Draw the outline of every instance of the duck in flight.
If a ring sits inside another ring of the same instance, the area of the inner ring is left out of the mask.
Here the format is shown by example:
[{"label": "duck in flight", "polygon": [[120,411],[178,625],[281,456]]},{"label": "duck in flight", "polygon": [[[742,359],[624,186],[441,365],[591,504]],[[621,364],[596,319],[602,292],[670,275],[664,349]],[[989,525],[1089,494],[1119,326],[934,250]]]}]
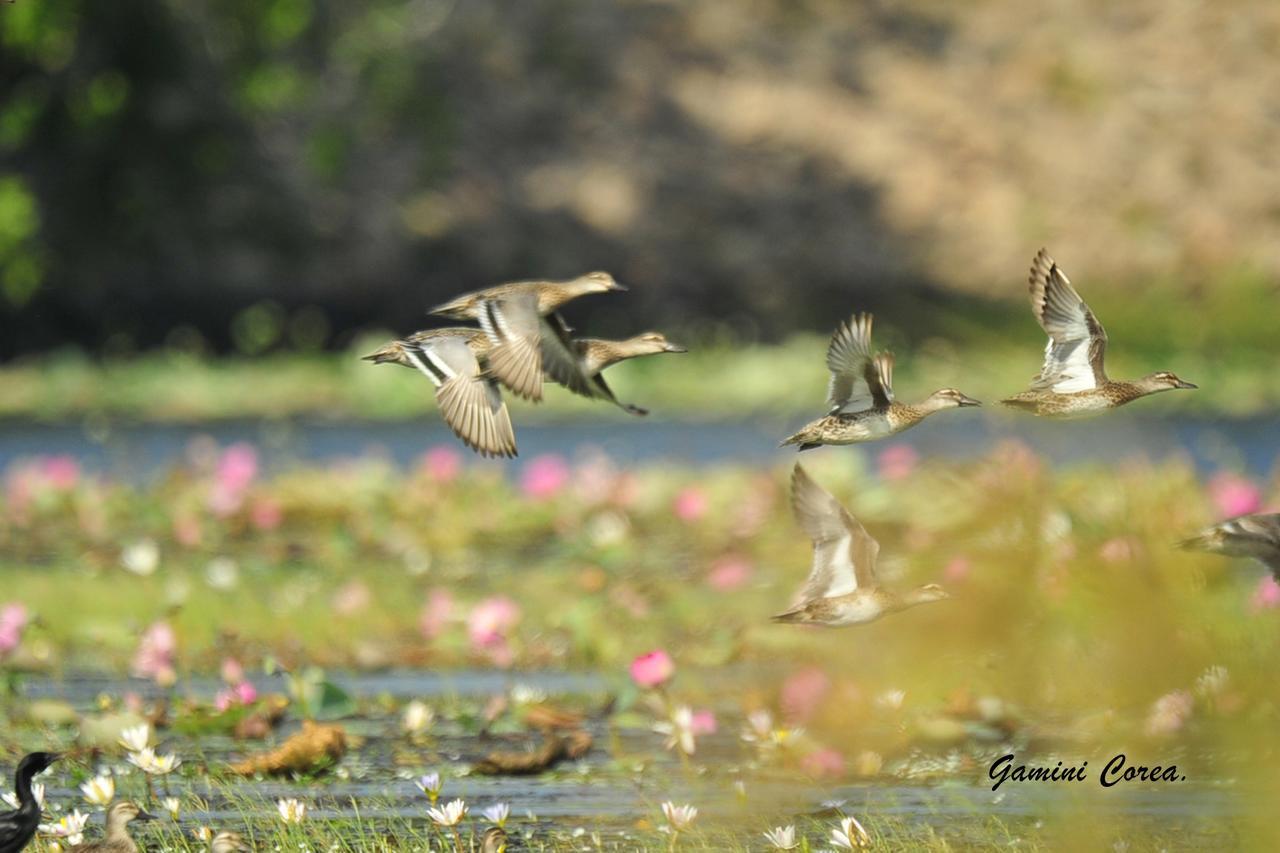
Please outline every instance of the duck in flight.
[{"label": "duck in flight", "polygon": [[393,363],[415,368],[427,376],[436,388],[436,398],[444,420],[463,443],[483,456],[512,457],[517,455],[516,441],[508,410],[497,381],[488,372],[489,339],[481,330],[470,328],[444,328],[417,332],[403,340],[393,342],[362,358],[377,363]]},{"label": "duck in flight", "polygon": [[1029,277],[1032,310],[1048,337],[1043,366],[1027,390],[1003,400],[1003,404],[1042,416],[1063,418],[1088,416],[1116,408],[1144,396],[1173,389],[1194,389],[1198,387],[1166,371],[1157,372],[1133,381],[1115,381],[1108,378],[1104,368],[1107,333],[1047,251],[1042,248],[1034,258]]},{"label": "duck in flight", "polygon": [[827,399],[829,410],[827,415],[812,422],[782,442],[780,446],[797,445],[801,451],[824,445],[844,445],[881,439],[908,429],[933,414],[946,409],[982,405],[977,401],[952,388],[938,390],[920,404],[911,405],[895,400],[892,382],[894,359],[890,352],[873,353],[871,346],[872,314],[860,313],[838,327],[829,344],[826,361],[830,374]]},{"label": "duck in flight", "polygon": [[689,351],[685,347],[668,341],[660,332],[646,332],[628,339],[618,341],[590,338],[577,338],[570,340],[571,351],[575,354],[578,368],[590,393],[585,396],[608,400],[633,415],[642,416],[649,414],[647,410],[634,405],[618,401],[601,374],[604,369],[623,360],[648,355],[663,353],[683,353]]},{"label": "duck in flight", "polygon": [[773,621],[838,627],[868,623],[888,614],[921,604],[948,599],[949,595],[938,584],[928,584],[902,593],[881,587],[875,574],[879,545],[853,516],[829,493],[812,480],[798,462],[792,474],[792,505],[796,518],[813,543],[813,557],[810,575],[799,593],[797,603],[788,610],[773,617]]},{"label": "duck in flight", "polygon": [[560,306],[581,296],[625,289],[607,272],[594,272],[566,281],[534,281],[514,282],[467,294],[431,309],[431,313],[452,319],[477,321],[490,341],[489,368],[494,376],[520,397],[534,401],[542,400],[543,373],[582,396],[593,396],[593,388],[579,366],[577,357],[571,346],[570,329],[558,312]]},{"label": "duck in flight", "polygon": [[1206,528],[1197,535],[1179,543],[1181,548],[1235,557],[1252,557],[1268,568],[1276,580],[1280,582],[1280,513],[1258,513],[1234,518]]}]

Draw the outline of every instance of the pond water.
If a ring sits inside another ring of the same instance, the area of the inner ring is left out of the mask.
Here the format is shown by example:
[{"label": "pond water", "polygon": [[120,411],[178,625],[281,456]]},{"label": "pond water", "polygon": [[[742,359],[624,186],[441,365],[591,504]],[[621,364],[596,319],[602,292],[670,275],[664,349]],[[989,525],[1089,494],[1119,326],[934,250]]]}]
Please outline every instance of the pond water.
[{"label": "pond water", "polygon": [[[238,421],[192,424],[144,424],[0,422],[0,470],[18,458],[43,454],[70,454],[89,468],[128,478],[152,476],[179,463],[194,437],[206,435],[223,444],[246,440],[262,447],[269,466],[332,461],[372,452],[406,466],[434,444],[458,444],[437,419],[408,422]],[[1002,441],[1019,440],[1056,463],[1089,462],[1105,464],[1135,459],[1190,458],[1202,471],[1227,466],[1263,476],[1275,468],[1280,450],[1280,413],[1237,419],[1163,418],[1140,412],[1122,412],[1093,420],[1061,422],[1025,417],[994,411],[934,418],[895,439],[927,455],[957,460],[981,454]],[[763,417],[733,422],[689,422],[631,419],[524,424],[517,431],[522,458],[512,464],[516,468],[540,454],[555,453],[571,457],[588,451],[602,452],[619,464],[670,462],[686,465],[746,464],[764,466],[781,464],[795,457],[795,451],[776,446],[795,424]],[[812,452],[846,452],[838,448]]]}]

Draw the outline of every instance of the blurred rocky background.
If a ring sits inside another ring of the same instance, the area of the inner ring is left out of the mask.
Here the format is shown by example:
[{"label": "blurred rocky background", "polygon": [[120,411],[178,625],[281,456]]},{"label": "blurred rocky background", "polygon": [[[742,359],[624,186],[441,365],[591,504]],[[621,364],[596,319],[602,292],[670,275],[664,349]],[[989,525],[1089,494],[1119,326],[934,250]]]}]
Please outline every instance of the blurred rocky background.
[{"label": "blurred rocky background", "polygon": [[779,0],[521,0],[374,0],[360,4],[315,0],[20,0],[0,6],[0,359],[75,345],[90,353],[120,354],[163,347],[211,353],[347,347],[363,329],[408,331],[425,323],[424,310],[452,293],[513,279],[609,269],[633,291],[574,305],[574,318],[605,333],[662,324],[687,334],[773,342],[797,330],[823,333],[854,307],[908,306],[926,333],[949,312],[1017,311],[1031,342],[1038,337],[1022,302],[1026,266],[1037,247],[1047,244],[1095,302],[1133,291],[1192,306],[1227,293],[1244,314],[1278,291],[1280,247],[1280,6],[1272,2],[1171,0],[1026,2]]}]

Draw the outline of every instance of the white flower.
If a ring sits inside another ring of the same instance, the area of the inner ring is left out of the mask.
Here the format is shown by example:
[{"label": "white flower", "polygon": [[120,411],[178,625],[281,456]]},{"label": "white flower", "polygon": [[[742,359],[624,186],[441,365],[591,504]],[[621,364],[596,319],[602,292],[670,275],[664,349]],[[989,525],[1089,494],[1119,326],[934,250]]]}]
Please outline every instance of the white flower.
[{"label": "white flower", "polygon": [[277,806],[278,811],[283,822],[293,824],[300,823],[305,819],[306,811],[306,804],[294,798],[278,799]]},{"label": "white flower", "polygon": [[80,785],[80,789],[83,793],[84,799],[92,805],[103,806],[109,805],[114,798],[115,792],[114,778],[105,774],[101,774]]},{"label": "white flower", "polygon": [[207,584],[214,589],[225,591],[234,589],[238,582],[238,565],[234,559],[224,556],[219,556],[210,560],[205,569],[205,579]]},{"label": "white flower", "polygon": [[767,743],[773,730],[773,719],[771,713],[765,709],[759,709],[747,714],[747,724],[743,729],[741,735],[742,740],[749,742]]},{"label": "white flower", "polygon": [[685,830],[691,825],[698,813],[698,809],[690,804],[677,806],[671,801],[662,803],[662,810],[672,832],[679,832]]},{"label": "white flower", "polygon": [[428,815],[437,825],[450,827],[456,826],[467,813],[469,809],[462,799],[454,799],[441,808],[433,807],[428,810]]},{"label": "white flower", "polygon": [[130,752],[140,752],[148,747],[151,737],[151,730],[148,724],[144,723],[134,727],[124,729],[120,732],[118,743]]},{"label": "white flower", "polygon": [[402,719],[402,727],[409,735],[418,735],[429,729],[434,721],[434,714],[431,708],[421,701],[413,700],[405,707]]},{"label": "white flower", "polygon": [[175,822],[179,819],[181,808],[181,800],[177,797],[167,797],[162,800],[162,804],[164,808]]},{"label": "white flower", "polygon": [[427,795],[432,803],[434,804],[440,793],[442,786],[442,782],[438,773],[430,773],[418,778],[415,783],[423,793]]},{"label": "white flower", "polygon": [[128,761],[148,775],[167,775],[177,768],[182,762],[173,754],[158,755],[149,747],[129,754]]},{"label": "white flower", "polygon": [[501,828],[504,827],[509,815],[510,811],[509,805],[505,803],[498,803],[483,810],[482,814],[488,821]]},{"label": "white flower", "polygon": [[667,749],[679,748],[686,755],[693,755],[697,746],[693,729],[693,712],[688,706],[680,706],[673,711],[670,720],[656,723],[653,727],[653,731],[666,735],[665,745]]},{"label": "white flower", "polygon": [[[42,812],[44,805],[45,788],[43,784],[39,782],[32,782],[31,787],[33,796]],[[18,809],[21,806],[16,794],[17,793],[9,792],[0,797],[3,801],[14,809]]]},{"label": "white flower", "polygon": [[211,842],[215,835],[214,831],[208,826],[202,825],[192,830],[192,836],[197,840],[206,843]]},{"label": "white flower", "polygon": [[40,825],[39,829],[41,833],[66,840],[72,847],[83,842],[83,831],[89,816],[76,809],[69,814],[63,816],[56,824],[46,825]]},{"label": "white flower", "polygon": [[529,685],[521,683],[517,683],[511,688],[510,695],[513,702],[518,706],[537,704],[544,702],[547,698],[547,693],[542,689]]},{"label": "white flower", "polygon": [[799,847],[796,837],[795,827],[792,824],[785,827],[777,827],[763,833],[766,839],[773,848],[781,850],[791,850]]},{"label": "white flower", "polygon": [[850,850],[868,848],[872,842],[869,835],[859,822],[854,817],[844,817],[841,821],[840,829],[832,829],[831,842],[835,847]]},{"label": "white flower", "polygon": [[892,689],[884,692],[876,697],[875,703],[883,708],[890,710],[900,710],[904,704],[905,698],[905,691],[898,689]]},{"label": "white flower", "polygon": [[148,576],[154,573],[159,566],[160,550],[158,545],[153,539],[143,539],[128,545],[121,553],[121,563],[125,569],[139,576]]}]

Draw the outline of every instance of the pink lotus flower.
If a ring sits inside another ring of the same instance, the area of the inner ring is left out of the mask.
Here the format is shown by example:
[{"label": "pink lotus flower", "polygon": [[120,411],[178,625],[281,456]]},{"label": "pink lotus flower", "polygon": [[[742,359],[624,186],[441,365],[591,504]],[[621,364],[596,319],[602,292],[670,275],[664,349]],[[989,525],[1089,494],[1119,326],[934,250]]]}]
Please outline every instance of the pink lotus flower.
[{"label": "pink lotus flower", "polygon": [[814,777],[828,779],[843,777],[845,771],[845,762],[843,756],[838,752],[828,748],[823,748],[806,754],[801,760],[801,765],[805,772]]},{"label": "pink lotus flower", "polygon": [[176,680],[176,671],[174,667],[176,647],[176,638],[171,626],[165,621],[161,620],[154,623],[145,630],[132,663],[131,671],[137,677],[148,678],[163,686],[171,686]]},{"label": "pink lotus flower", "polygon": [[674,513],[681,520],[688,523],[696,522],[704,516],[708,508],[708,500],[704,492],[699,488],[691,486],[684,489],[676,496],[673,506]]},{"label": "pink lotus flower", "polygon": [[630,666],[630,673],[634,682],[641,688],[650,689],[662,686],[674,676],[675,670],[674,662],[664,650],[655,650],[648,653],[641,655],[634,659]]},{"label": "pink lotus flower", "polygon": [[880,477],[886,481],[900,480],[910,476],[918,464],[919,454],[914,448],[906,444],[896,444],[888,447],[880,452],[877,458],[877,465]]},{"label": "pink lotus flower", "polygon": [[431,592],[421,612],[419,619],[419,628],[424,637],[428,640],[433,640],[441,634],[452,614],[454,607],[454,602],[450,593],[442,589],[436,589]]},{"label": "pink lotus flower", "polygon": [[828,693],[831,685],[830,680],[824,671],[816,667],[808,667],[798,671],[787,678],[781,688],[780,704],[787,720],[793,724],[802,723],[812,717]]},{"label": "pink lotus flower", "polygon": [[461,454],[451,446],[445,445],[438,445],[428,450],[423,456],[420,468],[430,479],[438,483],[449,483],[456,479],[461,471],[463,463]]},{"label": "pink lotus flower", "polygon": [[39,470],[46,486],[52,489],[60,491],[69,491],[75,488],[79,480],[80,474],[79,466],[73,457],[66,455],[57,455],[42,458],[39,463]]},{"label": "pink lotus flower", "polygon": [[1280,585],[1273,576],[1268,574],[1262,578],[1252,594],[1250,600],[1249,607],[1252,612],[1258,612],[1265,609],[1272,609],[1280,605]]},{"label": "pink lotus flower", "polygon": [[23,632],[30,620],[29,610],[20,602],[9,602],[0,609],[0,657],[7,655],[16,649],[21,641]]},{"label": "pink lotus flower", "polygon": [[483,649],[504,642],[509,632],[520,620],[520,609],[514,601],[504,596],[496,596],[484,600],[475,606],[468,618],[468,634],[474,648]]},{"label": "pink lotus flower", "polygon": [[1259,487],[1244,477],[1228,472],[1221,472],[1211,479],[1208,486],[1209,494],[1221,515],[1231,517],[1258,512],[1262,505],[1262,493]]},{"label": "pink lotus flower", "polygon": [[244,681],[232,687],[221,690],[215,696],[215,709],[220,713],[224,712],[233,707],[249,705],[256,701],[258,695],[256,689],[250,682]]},{"label": "pink lotus flower", "polygon": [[372,599],[371,593],[368,586],[361,580],[353,580],[341,586],[334,595],[332,603],[333,608],[336,613],[343,616],[350,616],[368,607]]},{"label": "pink lotus flower", "polygon": [[709,710],[704,709],[693,712],[690,722],[690,729],[695,735],[700,736],[714,734],[717,729],[717,722],[713,712]]},{"label": "pink lotus flower", "polygon": [[959,556],[950,560],[943,570],[944,577],[948,582],[955,583],[960,583],[966,580],[971,572],[972,566],[970,561],[967,557]]},{"label": "pink lotus flower", "polygon": [[734,590],[746,584],[752,576],[752,566],[746,559],[736,555],[730,555],[719,559],[712,567],[706,579],[709,586],[716,590],[726,592]]},{"label": "pink lotus flower", "polygon": [[257,530],[268,531],[277,529],[283,521],[283,510],[279,502],[269,497],[260,497],[253,501],[250,511],[250,522]]},{"label": "pink lotus flower", "polygon": [[253,447],[245,443],[238,443],[230,446],[221,454],[215,467],[213,488],[209,500],[210,509],[217,515],[225,517],[239,511],[243,503],[245,495],[258,473],[258,457]]},{"label": "pink lotus flower", "polygon": [[551,498],[560,492],[568,483],[570,476],[569,466],[560,455],[547,454],[533,458],[523,470],[521,480],[521,489],[527,497],[540,500]]}]

